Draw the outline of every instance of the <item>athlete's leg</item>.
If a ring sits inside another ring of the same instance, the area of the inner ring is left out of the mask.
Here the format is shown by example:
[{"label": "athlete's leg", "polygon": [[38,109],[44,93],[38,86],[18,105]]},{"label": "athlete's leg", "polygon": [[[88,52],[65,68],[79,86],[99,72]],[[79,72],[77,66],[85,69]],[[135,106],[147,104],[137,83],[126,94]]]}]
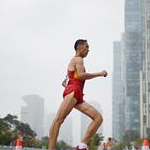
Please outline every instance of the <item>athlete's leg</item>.
[{"label": "athlete's leg", "polygon": [[54,150],[55,148],[55,146],[59,132],[59,129],[64,120],[71,111],[76,104],[77,102],[75,98],[74,97],[74,92],[73,92],[69,94],[64,98],[64,99],[59,108],[55,118],[50,128],[49,137],[50,138],[49,143],[49,150]]},{"label": "athlete's leg", "polygon": [[77,105],[76,104],[75,108],[88,116],[92,119],[92,121],[88,127],[86,131],[85,135],[81,141],[83,143],[87,144],[92,136],[96,133],[97,130],[100,126],[103,120],[101,115],[98,110],[97,110],[92,106],[89,104],[85,102],[82,103]]}]

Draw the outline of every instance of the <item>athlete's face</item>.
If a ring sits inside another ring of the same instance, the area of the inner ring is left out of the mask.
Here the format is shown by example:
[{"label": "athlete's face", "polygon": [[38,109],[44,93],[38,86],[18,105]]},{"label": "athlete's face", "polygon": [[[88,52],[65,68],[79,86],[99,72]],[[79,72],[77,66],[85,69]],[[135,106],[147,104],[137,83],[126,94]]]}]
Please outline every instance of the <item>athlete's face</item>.
[{"label": "athlete's face", "polygon": [[82,57],[86,57],[89,51],[89,47],[88,43],[84,43],[86,44],[81,45],[81,49],[80,50]]}]

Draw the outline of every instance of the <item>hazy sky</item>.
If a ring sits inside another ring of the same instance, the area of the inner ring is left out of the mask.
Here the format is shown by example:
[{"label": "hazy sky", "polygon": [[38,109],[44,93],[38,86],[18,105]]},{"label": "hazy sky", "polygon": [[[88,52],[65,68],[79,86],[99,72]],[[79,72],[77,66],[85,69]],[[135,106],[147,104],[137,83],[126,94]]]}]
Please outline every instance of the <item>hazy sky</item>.
[{"label": "hazy sky", "polygon": [[82,38],[88,40],[90,47],[90,52],[85,60],[85,64],[87,72],[98,72],[104,69],[108,70],[109,76],[106,78],[99,78],[87,81],[84,92],[86,101],[95,101],[100,103],[102,108],[104,121],[104,134],[107,136],[111,135],[112,95],[111,91],[112,89],[112,79],[113,45],[113,41],[119,40],[124,29],[124,0],[46,0],[0,0],[0,114],[4,115],[8,113],[20,114],[21,106],[25,105],[21,97],[30,94],[37,94],[44,98],[46,110],[48,112],[56,111],[62,100],[62,95],[63,89],[61,83],[66,73],[68,63],[71,57],[73,57],[75,53],[73,47],[75,40]]}]

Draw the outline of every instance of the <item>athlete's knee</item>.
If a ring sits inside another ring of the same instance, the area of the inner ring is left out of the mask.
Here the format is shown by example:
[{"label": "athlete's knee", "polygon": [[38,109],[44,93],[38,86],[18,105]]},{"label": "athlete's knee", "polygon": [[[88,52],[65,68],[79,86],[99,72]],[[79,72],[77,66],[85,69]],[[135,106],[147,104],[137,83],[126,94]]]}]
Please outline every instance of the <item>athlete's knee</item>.
[{"label": "athlete's knee", "polygon": [[102,125],[103,119],[100,113],[96,113],[98,114],[96,115],[94,120],[95,120],[100,127],[101,123]]},{"label": "athlete's knee", "polygon": [[64,122],[65,118],[61,117],[58,117],[54,119],[54,125],[58,124],[59,125],[60,125]]}]

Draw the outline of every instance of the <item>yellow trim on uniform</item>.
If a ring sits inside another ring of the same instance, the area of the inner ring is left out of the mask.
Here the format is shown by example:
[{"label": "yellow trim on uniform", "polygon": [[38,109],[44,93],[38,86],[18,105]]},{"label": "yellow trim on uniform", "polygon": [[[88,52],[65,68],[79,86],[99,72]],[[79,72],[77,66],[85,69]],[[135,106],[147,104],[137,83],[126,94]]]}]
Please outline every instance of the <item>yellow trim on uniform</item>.
[{"label": "yellow trim on uniform", "polygon": [[79,79],[77,72],[75,70],[74,77],[74,78]]}]

